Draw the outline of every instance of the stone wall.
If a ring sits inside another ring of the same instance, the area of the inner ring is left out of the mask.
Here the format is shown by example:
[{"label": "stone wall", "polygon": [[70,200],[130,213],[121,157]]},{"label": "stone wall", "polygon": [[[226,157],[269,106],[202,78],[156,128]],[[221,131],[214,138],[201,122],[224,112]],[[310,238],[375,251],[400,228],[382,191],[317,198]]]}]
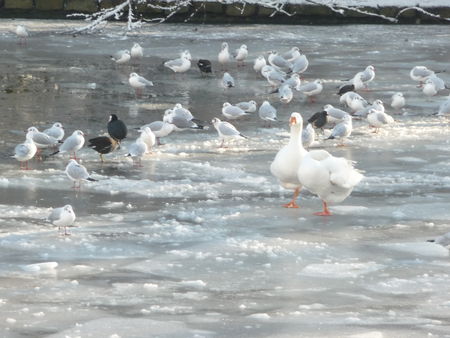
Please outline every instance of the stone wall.
[{"label": "stone wall", "polygon": [[[387,21],[373,16],[364,15],[355,11],[348,10],[342,15],[332,11],[328,7],[317,5],[285,5],[285,10],[294,15],[290,16],[279,13],[273,15],[273,10],[256,4],[248,4],[244,6],[240,3],[230,4],[224,4],[217,2],[206,2],[198,1],[189,6],[180,9],[175,15],[170,18],[169,22],[183,22],[187,19],[193,23],[263,23],[286,24],[335,24],[358,23],[387,23]],[[71,13],[92,13],[105,8],[110,8],[123,2],[123,0],[0,0],[0,17],[7,18],[55,18],[62,19]],[[402,13],[398,19],[400,23],[429,23],[433,24],[440,23],[450,23],[449,21],[437,19],[412,9]],[[134,6],[138,17],[151,18],[164,16],[164,10],[151,8],[144,3]],[[394,16],[402,9],[400,8],[386,6],[373,8],[369,7],[363,9],[373,13],[389,16]],[[448,7],[442,7],[424,8],[428,11],[446,18],[450,18],[450,3]],[[154,0],[147,1],[155,4]]]}]

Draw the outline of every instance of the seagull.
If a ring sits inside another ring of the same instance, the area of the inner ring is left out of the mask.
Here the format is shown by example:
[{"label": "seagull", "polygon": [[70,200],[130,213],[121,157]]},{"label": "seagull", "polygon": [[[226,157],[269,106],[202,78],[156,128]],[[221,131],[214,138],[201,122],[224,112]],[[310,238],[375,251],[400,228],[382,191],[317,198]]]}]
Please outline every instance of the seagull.
[{"label": "seagull", "polygon": [[259,55],[254,61],[253,69],[254,69],[256,73],[260,73],[262,68],[267,65],[267,63],[264,56],[263,55]]},{"label": "seagull", "polygon": [[140,138],[141,139],[143,140],[147,147],[147,153],[150,153],[156,143],[156,137],[154,133],[152,132],[151,128],[147,127],[142,127],[144,128],[140,128],[139,131],[141,133]]},{"label": "seagull", "polygon": [[210,61],[206,59],[199,59],[197,63],[197,65],[202,75],[203,74],[207,74],[212,73],[212,68],[211,61]]},{"label": "seagull", "polygon": [[131,72],[129,76],[129,83],[133,88],[135,91],[136,96],[138,96],[142,95],[142,90],[147,86],[153,86],[153,82],[148,80],[134,72]]},{"label": "seagull", "polygon": [[[138,138],[137,138],[135,142],[131,144],[129,148],[129,152],[124,156],[132,157],[134,165],[142,168],[141,159],[148,151],[148,148],[146,142],[140,137]],[[148,126],[147,129],[149,129]]]},{"label": "seagull", "polygon": [[258,114],[260,118],[264,121],[264,126],[266,125],[266,121],[268,123],[268,127],[270,127],[270,123],[273,122],[277,121],[277,110],[268,102],[270,101],[264,101],[261,105],[258,111]]},{"label": "seagull", "polygon": [[302,142],[303,146],[305,149],[308,148],[314,143],[315,139],[315,131],[311,124],[312,123],[308,123],[306,127],[302,129]]},{"label": "seagull", "polygon": [[146,127],[149,127],[154,134],[156,138],[157,145],[162,145],[161,141],[160,143],[160,138],[167,136],[174,131],[175,126],[171,123],[170,123],[163,121],[155,121],[148,124],[141,126],[140,130]]},{"label": "seagull", "polygon": [[54,147],[59,143],[61,142],[57,140],[57,139],[42,132],[39,132],[37,128],[33,126],[29,128],[28,129],[27,134],[27,138],[29,134],[37,147],[37,154],[38,158],[42,158],[40,156],[41,149],[47,148],[50,147]]},{"label": "seagull", "polygon": [[341,141],[340,146],[344,146],[344,143],[345,139],[351,135],[353,127],[352,126],[352,117],[348,114],[346,114],[341,122],[335,125],[335,126],[332,130],[331,135],[327,138],[330,139],[340,139]]},{"label": "seagull", "polygon": [[296,59],[300,56],[302,55],[299,48],[295,46],[281,56],[289,62],[291,62]]},{"label": "seagull", "polygon": [[17,25],[15,31],[15,33],[19,39],[19,44],[25,44],[29,34],[25,26],[23,25]]},{"label": "seagull", "polygon": [[270,170],[273,176],[277,178],[281,186],[286,189],[291,189],[295,191],[292,199],[289,203],[282,205],[287,208],[298,208],[296,201],[301,189],[301,184],[298,178],[297,172],[303,158],[308,152],[303,148],[301,135],[303,126],[303,120],[301,116],[298,112],[292,113],[289,121],[290,131],[290,138],[288,144],[284,146],[279,150],[270,166]]},{"label": "seagull", "polygon": [[433,114],[434,115],[442,116],[449,115],[450,115],[450,97],[448,97],[446,101],[445,101],[441,104],[437,113]]},{"label": "seagull", "polygon": [[238,66],[241,65],[243,66],[248,55],[248,50],[247,45],[243,44],[244,45],[241,45],[239,49],[236,50],[236,54],[235,59],[237,62]]},{"label": "seagull", "polygon": [[434,74],[433,74],[426,79],[422,90],[424,94],[430,97],[435,95],[446,88],[445,82],[440,78]]},{"label": "seagull", "polygon": [[337,94],[340,96],[348,92],[355,92],[364,88],[365,88],[365,84],[363,83],[362,79],[364,75],[363,72],[358,72],[350,81],[350,83],[345,84],[339,87]]},{"label": "seagull", "polygon": [[234,105],[236,106],[248,113],[252,113],[256,111],[257,107],[257,105],[255,101],[253,100],[248,101],[240,102]]},{"label": "seagull", "polygon": [[421,87],[421,84],[429,77],[435,74],[435,73],[439,73],[441,72],[436,72],[431,70],[424,66],[416,66],[411,69],[410,74],[410,78],[414,81],[420,82],[419,83],[419,87]]},{"label": "seagull", "polygon": [[58,230],[60,231],[62,226],[64,229],[64,235],[69,235],[69,233],[67,233],[67,227],[72,225],[75,222],[76,216],[73,209],[71,205],[66,205],[64,206],[59,208],[55,208],[51,211],[46,220],[46,221],[51,223],[56,226],[58,226]]},{"label": "seagull", "polygon": [[131,58],[130,51],[128,50],[120,50],[113,56],[111,56],[111,59],[117,64],[124,64],[129,62]]},{"label": "seagull", "polygon": [[59,150],[50,155],[54,155],[60,153],[73,153],[73,159],[77,159],[76,154],[76,152],[82,148],[85,142],[84,135],[84,133],[80,130],[76,130],[59,146]]},{"label": "seagull", "polygon": [[139,59],[143,57],[143,50],[139,43],[134,43],[131,49],[130,54],[131,58]]},{"label": "seagull", "polygon": [[292,66],[290,62],[289,62],[281,56],[279,55],[277,51],[270,51],[269,53],[268,60],[269,64],[278,69],[289,70],[290,70]]},{"label": "seagull", "polygon": [[292,100],[293,96],[293,93],[291,87],[288,85],[284,84],[278,88],[278,93],[280,101],[284,103],[288,103]]},{"label": "seagull", "polygon": [[295,89],[298,91],[301,85],[301,82],[300,75],[296,73],[293,73],[288,79],[283,82],[283,85],[288,85],[291,89]]},{"label": "seagull", "polygon": [[278,87],[286,81],[285,75],[286,74],[281,72],[272,66],[268,65],[267,65],[263,67],[262,66],[261,73],[263,77],[265,77],[269,84],[274,87]]},{"label": "seagull", "polygon": [[247,139],[247,137],[240,133],[231,123],[223,121],[217,118],[213,118],[212,123],[217,131],[219,136],[219,139],[222,140],[221,145],[218,147],[224,147],[224,145],[225,139],[242,138]]},{"label": "seagull", "polygon": [[385,125],[392,124],[394,121],[394,119],[383,111],[376,110],[372,108],[373,109],[370,109],[368,114],[367,116],[367,120],[369,123],[369,125],[375,128],[374,133],[377,133],[381,127]]},{"label": "seagull", "polygon": [[27,170],[32,169],[28,167],[28,161],[34,157],[37,151],[37,148],[32,138],[32,134],[28,133],[27,133],[25,142],[16,146],[15,148],[13,157],[20,162],[20,169],[23,170]]},{"label": "seagull", "polygon": [[[65,172],[69,179],[70,179],[75,182],[73,188],[76,189],[81,189],[81,182],[84,181],[98,181],[95,179],[91,178],[87,171],[87,170],[84,166],[80,164],[74,159],[70,159],[68,164],[66,167]],[[78,185],[77,187],[77,183],[78,181]]]},{"label": "seagull", "polygon": [[300,74],[306,71],[309,65],[309,61],[306,56],[307,55],[301,54],[297,57],[290,62],[292,62],[292,66],[290,68],[291,72],[295,73]]},{"label": "seagull", "polygon": [[442,246],[446,247],[450,245],[450,232],[449,232],[442,235],[435,238],[436,239],[427,240],[427,242],[430,242],[435,243]]},{"label": "seagull", "polygon": [[179,115],[176,115],[172,109],[167,109],[164,114],[163,119],[164,122],[172,124],[174,126],[173,129],[175,131],[180,131],[190,129],[205,129],[207,128],[202,125],[200,125],[191,120]]},{"label": "seagull", "polygon": [[227,72],[226,71],[223,75],[222,82],[222,86],[225,88],[230,88],[235,86],[235,82],[233,77]]},{"label": "seagull", "polygon": [[304,84],[300,86],[298,90],[308,97],[311,103],[315,101],[314,97],[322,92],[323,88],[322,81],[318,79],[315,80],[315,81]]},{"label": "seagull", "polygon": [[176,103],[174,107],[173,109],[172,107],[173,114],[184,118],[188,120],[193,120],[194,118],[194,117],[191,112],[187,109],[183,107],[181,103]]},{"label": "seagull", "polygon": [[332,215],[328,208],[328,203],[339,203],[349,196],[353,189],[362,179],[363,175],[353,167],[352,162],[342,157],[335,157],[324,150],[315,150],[306,153],[302,159],[297,171],[297,177],[300,185],[319,197],[322,201],[324,210],[313,214],[320,216],[328,216]]},{"label": "seagull", "polygon": [[406,103],[405,100],[403,93],[399,92],[396,93],[391,96],[391,107],[397,110],[399,110],[404,107]]},{"label": "seagull", "polygon": [[107,124],[107,128],[109,135],[120,143],[127,135],[127,128],[124,122],[118,119],[118,118],[116,114],[111,114],[109,120]]},{"label": "seagull", "polygon": [[164,62],[164,66],[170,69],[176,73],[182,73],[186,72],[190,69],[191,65],[191,56],[190,51],[186,50],[181,53],[181,54],[180,58],[175,59]]},{"label": "seagull", "polygon": [[332,105],[328,104],[323,107],[323,110],[327,112],[327,123],[333,124],[334,125],[338,123],[343,121],[349,114],[346,112],[340,109],[336,108]]},{"label": "seagull", "polygon": [[351,106],[352,110],[353,108],[357,108],[358,105],[364,107],[362,108],[357,110],[354,114],[356,116],[363,117],[367,117],[367,116],[371,109],[384,113],[385,109],[384,105],[382,101],[378,99],[373,102],[372,105],[363,106],[364,102],[358,97],[356,97],[352,100],[350,108]]},{"label": "seagull", "polygon": [[230,60],[230,56],[228,43],[227,42],[223,42],[221,46],[221,49],[218,55],[218,61],[221,65],[223,70],[226,66],[226,65]]},{"label": "seagull", "polygon": [[[360,74],[360,79],[366,87],[367,89],[367,84],[375,79],[375,67],[372,65],[368,65],[363,72],[357,73]],[[356,88],[356,83],[355,86]],[[355,76],[356,78],[356,75]]]},{"label": "seagull", "polygon": [[99,136],[88,140],[88,147],[91,148],[99,153],[101,162],[105,162],[104,161],[103,155],[106,154],[110,153],[117,149],[119,145],[119,142],[115,139],[108,135],[102,135],[104,136]]},{"label": "seagull", "polygon": [[43,133],[53,137],[59,141],[61,141],[63,138],[65,134],[65,132],[63,126],[60,122],[56,122],[49,128],[44,130]]},{"label": "seagull", "polygon": [[223,102],[222,113],[227,119],[235,119],[248,115],[245,111],[238,107],[230,104],[229,102],[225,102],[224,104]]}]

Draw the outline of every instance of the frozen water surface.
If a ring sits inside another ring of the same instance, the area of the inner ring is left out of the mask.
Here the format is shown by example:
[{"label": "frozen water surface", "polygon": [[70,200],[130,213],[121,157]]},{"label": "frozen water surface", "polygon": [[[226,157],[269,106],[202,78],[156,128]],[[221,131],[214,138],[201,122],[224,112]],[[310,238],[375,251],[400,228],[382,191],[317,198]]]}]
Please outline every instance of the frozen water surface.
[{"label": "frozen water surface", "polygon": [[[445,96],[426,98],[409,78],[409,69],[422,64],[436,70],[448,69],[449,33],[448,26],[223,26],[163,25],[146,27],[135,35],[123,36],[119,25],[110,25],[107,31],[91,36],[60,35],[54,32],[79,23],[26,21],[31,33],[27,46],[19,46],[10,31],[16,22],[0,20],[1,61],[0,68],[1,135],[0,222],[0,336],[5,337],[344,337],[448,337],[450,330],[450,266],[448,249],[425,241],[449,231],[450,157],[448,120],[432,116]],[[348,146],[342,148],[329,141],[316,143],[334,154],[354,160],[366,176],[346,201],[331,208],[335,215],[326,219],[311,215],[322,207],[318,198],[302,192],[299,210],[282,209],[292,192],[283,190],[269,173],[269,165],[278,149],[287,142],[287,117],[295,110],[307,118],[327,103],[337,105],[336,86],[371,63],[377,70],[370,92],[362,94],[369,100],[382,99],[397,122],[374,135],[365,121],[356,121]],[[307,80],[324,79],[326,89],[313,105],[297,93],[292,103],[282,105],[248,64],[238,71],[234,64],[228,68],[237,81],[237,88],[225,91],[219,86],[220,73],[203,79],[194,65],[186,75],[174,75],[161,64],[188,47],[194,59],[209,58],[217,71],[216,56],[221,43],[227,40],[233,49],[246,42],[252,59],[270,49],[286,50],[297,44],[310,59],[310,67],[304,75]],[[76,193],[64,173],[67,155],[48,158],[43,163],[32,161],[33,171],[18,171],[18,162],[8,157],[31,124],[45,129],[55,121],[63,122],[67,134],[79,128],[91,137],[104,133],[109,114],[116,113],[131,129],[121,149],[106,156],[107,162],[101,165],[97,153],[85,147],[79,152],[83,163],[98,181],[87,183]],[[137,134],[133,128],[160,118],[164,110],[178,102],[190,108],[197,118],[207,121],[220,116],[222,103],[255,99],[259,104],[268,97],[279,110],[280,123],[265,129],[255,115],[234,123],[250,139],[236,142],[221,150],[214,127],[204,131],[174,133],[164,140],[165,144],[143,159],[143,168],[135,168],[124,154]],[[57,229],[42,222],[52,208],[71,203],[78,217],[69,237],[59,236]],[[116,51],[130,47],[135,40],[145,48],[145,59],[132,65],[115,66],[108,57]],[[142,98],[136,99],[128,83],[128,74],[133,70],[153,81],[156,86],[145,90]],[[405,93],[407,105],[400,115],[388,107],[391,95],[399,90]]]}]

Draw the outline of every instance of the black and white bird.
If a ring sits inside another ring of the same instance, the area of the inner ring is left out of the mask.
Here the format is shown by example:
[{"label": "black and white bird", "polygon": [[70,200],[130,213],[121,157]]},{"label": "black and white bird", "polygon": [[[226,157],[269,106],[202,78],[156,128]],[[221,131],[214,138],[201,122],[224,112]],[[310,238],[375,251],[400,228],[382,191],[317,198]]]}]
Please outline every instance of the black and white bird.
[{"label": "black and white bird", "polygon": [[118,119],[118,118],[116,114],[111,114],[109,120],[107,124],[107,128],[109,135],[120,143],[122,140],[126,138],[128,130],[124,122]]},{"label": "black and white bird", "polygon": [[211,61],[210,61],[206,59],[200,59],[197,61],[197,65],[202,75],[203,74],[208,74],[212,73],[212,66]]},{"label": "black and white bird", "polygon": [[235,81],[233,77],[227,72],[226,71],[223,75],[222,80],[222,85],[225,89],[235,87]]},{"label": "black and white bird", "polygon": [[219,139],[222,141],[220,146],[218,147],[223,147],[226,139],[247,139],[247,137],[240,133],[232,124],[228,122],[222,121],[218,118],[213,118],[211,122],[217,131],[219,136]]}]

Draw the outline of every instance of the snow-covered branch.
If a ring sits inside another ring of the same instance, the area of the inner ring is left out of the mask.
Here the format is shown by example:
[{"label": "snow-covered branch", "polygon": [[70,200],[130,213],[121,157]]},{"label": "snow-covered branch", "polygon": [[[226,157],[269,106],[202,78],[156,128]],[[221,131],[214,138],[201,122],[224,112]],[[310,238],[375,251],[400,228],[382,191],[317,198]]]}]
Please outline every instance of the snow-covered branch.
[{"label": "snow-covered branch", "polygon": [[397,18],[403,13],[409,10],[415,10],[428,16],[433,17],[437,19],[441,19],[443,20],[450,21],[450,18],[445,18],[427,11],[420,7],[408,7],[403,9],[396,15],[396,19]]}]

